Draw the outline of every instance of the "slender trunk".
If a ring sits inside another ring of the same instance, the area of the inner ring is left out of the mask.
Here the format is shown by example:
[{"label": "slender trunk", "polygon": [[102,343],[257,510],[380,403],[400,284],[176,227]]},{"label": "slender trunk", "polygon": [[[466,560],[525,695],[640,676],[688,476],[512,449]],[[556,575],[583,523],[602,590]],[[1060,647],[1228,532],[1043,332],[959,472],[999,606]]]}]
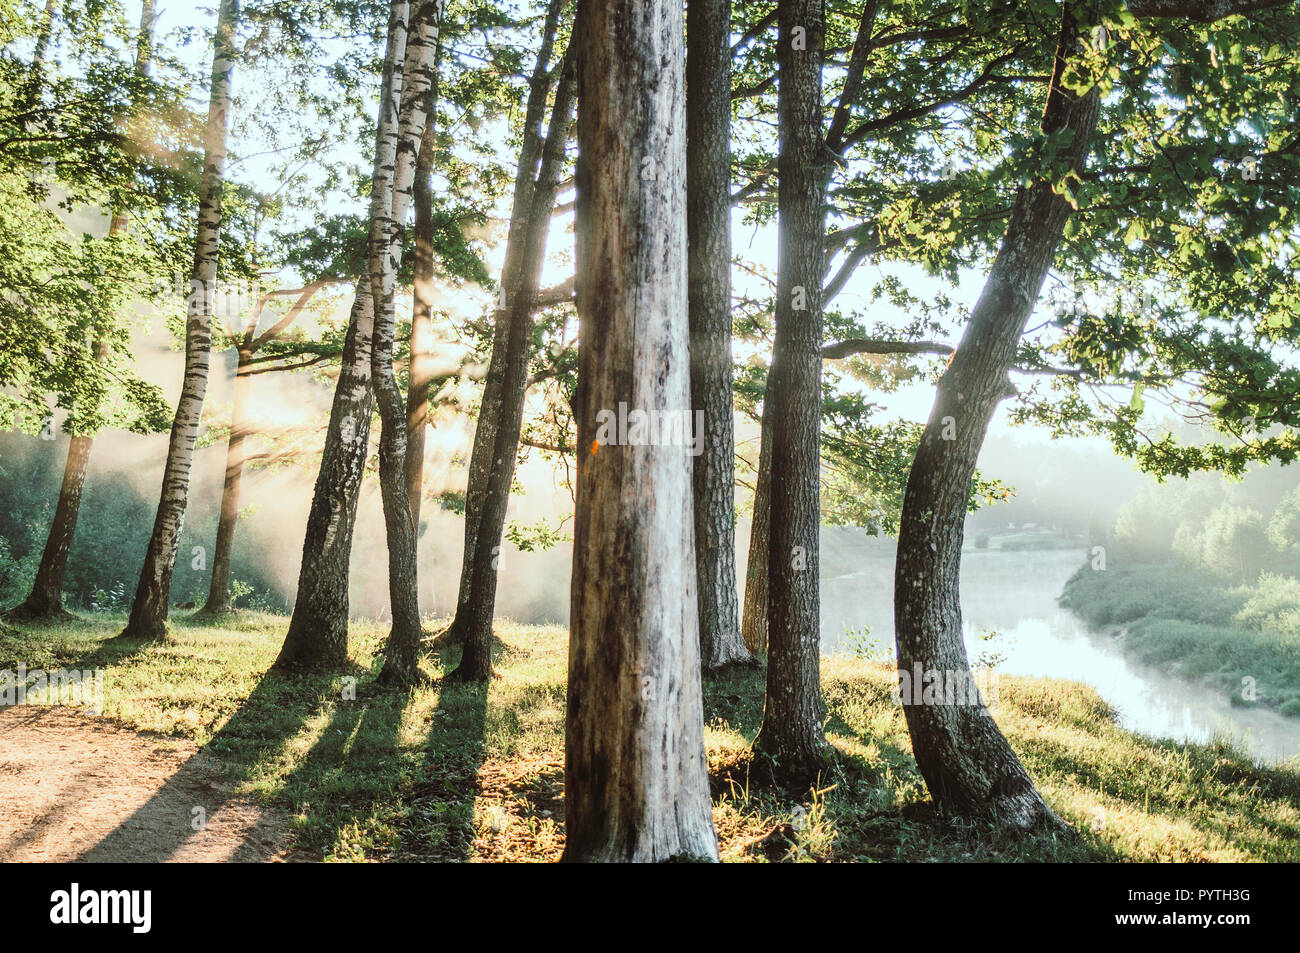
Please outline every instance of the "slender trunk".
[{"label": "slender trunk", "polygon": [[69,617],[62,604],[63,580],[71,545],[74,535],[93,437],[80,435],[71,437],[61,486],[54,515],[31,591],[22,603],[6,614],[11,621],[29,621],[54,620]]},{"label": "slender trunk", "polygon": [[577,487],[565,759],[566,861],[656,861],[717,858],[704,747],[697,630],[690,458],[686,447],[602,444],[596,422],[624,402],[631,408],[679,413],[690,406],[687,301],[684,93],[682,4],[673,0],[579,0],[582,47],[577,194],[577,297],[580,325]]},{"label": "slender trunk", "polygon": [[369,279],[361,278],[357,285],[320,466],[307,521],[297,591],[287,637],[275,664],[276,669],[295,671],[338,671],[348,665],[349,566],[356,511],[368,453],[373,396],[370,384],[373,311]]},{"label": "slender trunk", "polygon": [[124,636],[155,638],[165,637],[171,581],[186,509],[191,468],[209,370],[211,323],[216,281],[232,76],[234,65],[234,40],[239,13],[238,0],[221,0],[213,45],[214,54],[195,250],[187,312],[185,366],[181,394],[170,436],[159,504]]},{"label": "slender trunk", "polygon": [[[77,522],[88,462],[93,443],[93,435],[74,435],[71,439],[56,509],[31,591],[23,603],[8,613],[12,618],[27,620],[54,619],[68,616],[62,603],[65,572]],[[138,77],[147,77],[151,65],[154,0],[143,0],[134,69]],[[45,24],[34,62],[43,64],[57,0],[47,0]],[[126,212],[119,207],[111,219],[109,237],[122,235],[129,228]],[[106,341],[101,336],[93,345],[98,360],[104,360],[108,353]],[[134,106],[128,121],[128,128],[135,124]]]},{"label": "slender trunk", "polygon": [[689,310],[692,408],[702,416],[701,453],[694,458],[693,486],[701,664],[707,672],[752,659],[738,630],[734,526],[734,453],[731,334],[730,133],[730,0],[689,0],[687,28],[687,150]]},{"label": "slender trunk", "polygon": [[230,610],[231,555],[238,516],[242,477],[246,456],[244,445],[247,434],[247,409],[251,378],[250,374],[252,353],[245,348],[238,351],[230,432],[228,437],[227,458],[213,562],[209,596],[202,610],[203,614],[218,615]]},{"label": "slender trunk", "polygon": [[[483,500],[493,466],[493,455],[502,403],[502,385],[510,325],[508,309],[499,299],[494,312],[494,333],[467,476],[464,545],[455,619],[443,637],[449,641],[459,642],[469,621],[477,539]],[[541,127],[552,85],[551,56],[560,18],[568,0],[550,0],[539,51],[530,83],[500,287],[504,295],[517,283],[523,252],[524,236],[529,225],[538,164],[543,146]]]},{"label": "slender trunk", "polygon": [[560,169],[563,163],[576,83],[576,48],[570,46],[562,64],[537,183],[532,193],[532,209],[529,213],[517,283],[507,291],[509,333],[502,369],[500,416],[496,429],[491,468],[487,478],[479,516],[466,621],[459,635],[464,652],[453,677],[463,680],[483,680],[492,676],[491,642],[501,544],[522,425],[528,380],[528,365],[532,354],[533,318]]},{"label": "slender trunk", "polygon": [[822,340],[822,283],[824,272],[824,203],[829,155],[823,140],[821,75],[825,24],[822,0],[782,0],[779,4],[779,255],[773,368],[769,380],[772,422],[769,572],[769,637],[765,711],[755,750],[770,758],[775,780],[792,788],[804,788],[815,781],[824,756],[824,709],[820,692],[819,561],[819,509]]},{"label": "slender trunk", "polygon": [[[936,803],[959,815],[989,818],[1006,827],[1021,829],[1060,825],[983,704],[971,703],[969,692],[956,692],[953,698],[911,682],[919,671],[922,681],[969,685],[972,676],[962,637],[959,573],[968,488],[989,423],[1000,402],[1015,392],[1008,377],[1026,323],[1061,238],[1071,205],[1042,179],[1018,192],[1002,243],[960,343],[937,388],[936,399],[908,479],[901,518],[895,581],[897,657],[907,723],[917,764]],[[1079,43],[1081,6],[1067,3],[1042,127],[1045,134],[1071,130],[1061,158],[1074,170],[1081,170],[1097,120],[1099,101],[1096,89],[1078,98],[1061,85],[1062,71]]]},{"label": "slender trunk", "polygon": [[768,561],[770,542],[771,457],[772,451],[772,409],[774,402],[773,376],[769,372],[764,399],[760,429],[760,448],[747,561],[742,624],[742,633],[747,649],[755,656],[767,653],[768,640]]},{"label": "slender trunk", "polygon": [[389,591],[393,622],[380,681],[395,686],[411,685],[418,676],[418,657],[421,632],[418,600],[415,529],[408,503],[405,469],[407,431],[405,402],[393,369],[396,279],[403,252],[402,239],[414,185],[417,154],[429,111],[434,57],[442,21],[442,0],[425,0],[412,10],[401,86],[385,90],[388,110],[400,103],[391,148],[387,140],[380,143],[376,156],[392,157],[391,173],[376,179],[372,197],[370,269],[373,295],[376,303],[372,358],[372,379],[381,422],[379,450],[379,475],[387,539]]},{"label": "slender trunk", "polygon": [[435,50],[429,113],[418,151],[413,191],[414,210],[413,310],[409,346],[408,390],[406,411],[407,447],[405,462],[405,476],[408,505],[418,539],[423,489],[423,472],[430,394],[433,378],[433,326],[432,317],[434,268],[432,171],[436,163],[436,126],[437,86],[442,47],[440,36]]}]

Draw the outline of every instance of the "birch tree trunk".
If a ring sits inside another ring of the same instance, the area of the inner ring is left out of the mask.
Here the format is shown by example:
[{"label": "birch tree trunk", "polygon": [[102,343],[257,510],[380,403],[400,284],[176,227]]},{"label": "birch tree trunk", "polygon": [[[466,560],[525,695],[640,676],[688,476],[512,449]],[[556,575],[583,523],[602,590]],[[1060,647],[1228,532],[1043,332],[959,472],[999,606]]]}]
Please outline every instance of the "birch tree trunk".
[{"label": "birch tree trunk", "polygon": [[501,400],[490,471],[486,480],[475,544],[467,619],[461,634],[462,658],[449,677],[467,681],[484,680],[492,676],[491,643],[500,551],[521,430],[528,382],[528,365],[531,358],[535,308],[560,170],[564,159],[576,82],[576,48],[570,46],[562,63],[537,182],[533,190],[516,283],[507,290],[508,334],[501,370]]},{"label": "birch tree trunk", "polygon": [[296,598],[286,639],[274,667],[286,671],[338,671],[348,665],[349,566],[356,511],[368,453],[373,400],[370,383],[373,312],[370,281],[364,277],[357,282],[326,438],[307,522]]},{"label": "birch tree trunk", "polygon": [[387,540],[389,589],[393,623],[379,680],[385,685],[406,686],[417,680],[421,631],[418,601],[415,528],[409,509],[405,474],[406,434],[405,402],[393,370],[396,277],[401,261],[406,217],[411,205],[418,148],[426,124],[433,81],[434,58],[442,19],[442,0],[423,0],[411,15],[401,86],[387,88],[381,110],[398,110],[392,136],[384,136],[377,146],[376,167],[381,173],[372,185],[370,270],[373,296],[376,303],[372,356],[372,379],[381,422],[379,450],[379,474]]},{"label": "birch tree trunk", "polygon": [[440,36],[434,53],[433,82],[429,95],[430,109],[418,150],[413,186],[414,220],[413,304],[409,346],[408,389],[406,409],[407,447],[404,470],[408,505],[418,540],[423,490],[424,459],[433,373],[432,345],[433,329],[432,317],[434,272],[432,171],[436,157],[436,129],[437,85],[442,43]]},{"label": "birch tree trunk", "polygon": [[819,573],[822,286],[824,271],[824,197],[830,156],[823,139],[821,75],[825,26],[822,0],[782,0],[779,4],[779,255],[773,367],[769,380],[772,422],[768,619],[769,623],[765,713],[754,749],[769,758],[776,781],[792,788],[805,788],[815,781],[824,759],[824,709],[820,692]]},{"label": "birch tree trunk", "polygon": [[[509,310],[499,297],[494,314],[495,319],[493,339],[467,475],[464,548],[455,618],[442,638],[451,643],[460,642],[470,619],[471,595],[483,501],[491,475],[502,403],[502,390],[510,324]],[[532,198],[543,147],[541,128],[552,86],[551,58],[561,15],[568,0],[549,0],[542,39],[529,87],[520,152],[500,285],[503,297],[517,284],[523,255],[523,247],[533,205]]]},{"label": "birch tree trunk", "polygon": [[[999,402],[1015,393],[1008,376],[1023,332],[1072,210],[1066,199],[1054,192],[1052,180],[1040,180],[1018,192],[1002,243],[960,343],[937,388],[936,399],[908,479],[901,518],[895,581],[895,605],[898,670],[912,680],[918,667],[924,678],[972,678],[962,636],[959,573],[968,488],[987,429]],[[945,696],[928,702],[915,685],[904,697],[904,709],[916,761],[933,799],[944,809],[960,815],[988,818],[1010,829],[1060,825],[983,704],[948,702]],[[1096,88],[1078,98],[1061,84],[1063,69],[1078,47],[1085,6],[1066,3],[1042,128],[1045,136],[1068,128],[1074,135],[1057,159],[1081,171],[1098,118],[1099,98]]]},{"label": "birch tree trunk", "polygon": [[565,761],[566,861],[664,861],[678,858],[717,859],[703,740],[695,590],[691,471],[688,447],[600,443],[596,416],[625,402],[630,408],[681,413],[690,407],[687,301],[684,89],[682,5],[674,0],[580,0],[578,17],[583,49],[579,95],[577,195],[577,298],[580,326],[577,485]]},{"label": "birch tree trunk", "polygon": [[235,53],[234,43],[239,14],[238,0],[221,0],[213,45],[214,52],[208,117],[206,122],[204,170],[201,182],[195,254],[187,308],[185,365],[181,394],[171,431],[158,508],[124,636],[157,639],[165,637],[172,576],[179,547],[187,503],[191,467],[209,371],[211,324],[216,282],[232,78]]},{"label": "birch tree trunk", "polygon": [[738,630],[734,525],[734,438],[731,337],[730,62],[730,0],[691,0],[688,7],[686,77],[689,309],[692,407],[702,415],[701,454],[694,459],[693,485],[701,663],[705,671],[718,670],[728,665],[753,661]]},{"label": "birch tree trunk", "polygon": [[[273,668],[290,671],[336,671],[348,665],[349,565],[357,505],[368,453],[370,425],[374,402],[372,378],[375,313],[373,278],[369,273],[358,280],[321,463],[306,528],[297,595],[286,639]],[[389,215],[402,77],[406,56],[409,3],[393,1],[390,10],[372,174],[372,230],[375,212]]]}]

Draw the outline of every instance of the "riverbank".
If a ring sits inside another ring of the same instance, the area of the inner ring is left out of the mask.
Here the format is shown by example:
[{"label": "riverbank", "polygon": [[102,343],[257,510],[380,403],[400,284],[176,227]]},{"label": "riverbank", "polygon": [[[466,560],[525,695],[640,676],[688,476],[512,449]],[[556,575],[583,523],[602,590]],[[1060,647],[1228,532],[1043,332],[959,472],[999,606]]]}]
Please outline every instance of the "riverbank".
[{"label": "riverbank", "polygon": [[[342,677],[286,678],[265,675],[288,624],[282,616],[240,614],[210,626],[174,620],[171,639],[163,645],[109,642],[122,620],[106,617],[0,638],[0,669],[103,669],[104,715],[78,715],[86,732],[128,729],[159,747],[183,744],[214,760],[224,781],[218,798],[241,799],[287,820],[289,842],[275,848],[298,858],[335,860],[556,860],[563,848],[563,730],[567,633],[562,628],[499,625],[495,664],[500,675],[486,690],[433,683],[406,696],[380,692],[371,683],[386,625],[353,625],[354,698]],[[762,717],[763,674],[752,670],[705,682],[705,722],[717,826],[723,859],[733,861],[1300,861],[1300,772],[1259,766],[1230,746],[1161,743],[1122,730],[1096,691],[1075,682],[1000,676],[992,711],[1052,807],[1076,828],[1073,835],[1021,838],[949,823],[934,814],[913,760],[902,712],[890,697],[896,678],[890,665],[841,657],[823,659],[823,685],[835,762],[816,797],[800,802],[754,788],[747,781],[748,748]],[[18,742],[11,725],[0,736],[0,788],[7,798],[25,797],[39,785],[67,783],[65,802],[48,807],[48,824],[77,825],[76,779],[33,778],[6,753]],[[423,665],[435,680],[454,659],[430,655]],[[24,831],[0,830],[0,845],[22,844]],[[104,838],[128,842],[134,835],[123,825]],[[158,798],[179,784],[164,777]]]},{"label": "riverbank", "polygon": [[1204,683],[1223,693],[1234,706],[1266,708],[1291,718],[1300,718],[1300,581],[1284,576],[1264,574],[1253,585],[1229,586],[1207,572],[1161,564],[1136,564],[1097,570],[1088,562],[1067,581],[1059,604],[1077,614],[1096,630],[1110,633],[1126,657],[1176,676]]}]

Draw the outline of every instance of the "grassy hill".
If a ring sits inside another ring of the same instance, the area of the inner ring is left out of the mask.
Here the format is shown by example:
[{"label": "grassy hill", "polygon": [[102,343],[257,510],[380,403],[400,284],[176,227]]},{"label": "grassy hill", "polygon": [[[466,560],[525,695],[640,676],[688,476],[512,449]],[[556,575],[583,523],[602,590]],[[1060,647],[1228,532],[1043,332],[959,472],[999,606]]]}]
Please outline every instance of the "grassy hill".
[{"label": "grassy hill", "polygon": [[[122,619],[104,616],[61,627],[0,635],[0,668],[104,668],[105,717],[136,730],[192,739],[218,758],[239,788],[292,812],[297,846],[310,856],[331,860],[556,860],[563,849],[563,737],[566,637],[564,629],[498,625],[497,677],[486,690],[437,684],[445,660],[427,657],[431,684],[406,696],[380,692],[370,684],[386,626],[360,622],[353,627],[353,670],[328,678],[264,677],[288,623],[282,616],[240,614],[217,626],[174,621],[171,641],[162,645],[109,643]],[[826,658],[822,667],[829,737],[837,753],[816,794],[799,802],[749,784],[747,749],[761,721],[763,677],[756,669],[706,681],[706,734],[722,858],[731,861],[1183,861],[1300,860],[1300,770],[1258,767],[1227,746],[1157,743],[1120,730],[1107,706],[1089,687],[1062,681],[1000,677],[993,713],[1054,809],[1076,827],[1075,835],[1014,839],[935,815],[911,755],[901,709],[892,701],[893,672],[885,665],[845,658]],[[347,699],[348,679],[355,679],[355,699]]]}]

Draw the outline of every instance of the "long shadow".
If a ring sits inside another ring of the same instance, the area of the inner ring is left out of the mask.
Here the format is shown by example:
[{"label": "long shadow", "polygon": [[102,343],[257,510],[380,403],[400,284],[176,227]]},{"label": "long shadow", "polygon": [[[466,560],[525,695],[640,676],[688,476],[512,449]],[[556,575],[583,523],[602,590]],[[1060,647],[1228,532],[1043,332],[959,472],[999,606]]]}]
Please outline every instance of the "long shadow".
[{"label": "long shadow", "polygon": [[296,812],[307,817],[302,846],[315,857],[345,852],[344,831],[359,829],[380,803],[392,803],[400,797],[409,775],[409,765],[400,745],[401,726],[412,693],[380,690],[368,681],[358,685],[355,700],[335,699],[333,715],[310,749],[286,777],[279,795]]},{"label": "long shadow", "polygon": [[431,718],[423,758],[410,793],[411,819],[402,831],[402,849],[408,856],[424,860],[465,861],[471,856],[475,836],[474,805],[482,787],[480,773],[486,754],[487,705],[491,685],[453,683],[443,679],[438,686],[437,706]]},{"label": "long shadow", "polygon": [[[204,818],[214,818],[234,798],[238,784],[254,777],[259,767],[276,758],[305,722],[322,707],[334,679],[328,676],[288,678],[268,673],[206,746],[179,768],[150,799],[78,859],[82,861],[166,861],[197,834],[195,808],[202,808]],[[231,860],[262,860],[268,852],[249,830]],[[213,784],[214,772],[225,769],[219,784]]]}]

